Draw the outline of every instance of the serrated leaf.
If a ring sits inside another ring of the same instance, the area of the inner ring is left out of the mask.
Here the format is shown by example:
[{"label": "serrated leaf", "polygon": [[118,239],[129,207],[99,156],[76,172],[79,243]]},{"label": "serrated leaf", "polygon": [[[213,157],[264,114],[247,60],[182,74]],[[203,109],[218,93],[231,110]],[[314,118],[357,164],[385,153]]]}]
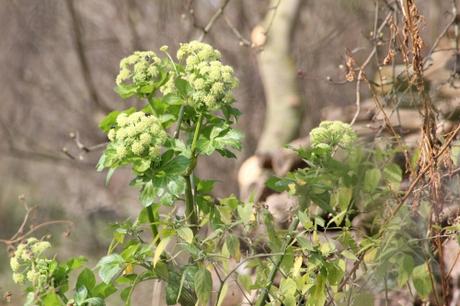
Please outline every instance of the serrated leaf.
[{"label": "serrated leaf", "polygon": [[196,272],[195,277],[195,290],[198,298],[198,302],[200,305],[204,305],[208,302],[211,295],[212,287],[212,280],[211,273],[205,268],[201,268]]}]

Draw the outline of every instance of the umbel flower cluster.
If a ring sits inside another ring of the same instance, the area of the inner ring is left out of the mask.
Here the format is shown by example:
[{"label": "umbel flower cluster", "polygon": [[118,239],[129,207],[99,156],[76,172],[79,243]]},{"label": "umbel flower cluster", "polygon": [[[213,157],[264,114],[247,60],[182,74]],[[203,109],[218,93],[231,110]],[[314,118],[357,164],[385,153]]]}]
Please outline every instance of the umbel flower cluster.
[{"label": "umbel flower cluster", "polygon": [[146,113],[138,111],[131,114],[122,113],[118,115],[116,120],[117,126],[109,131],[108,137],[111,142],[108,146],[115,151],[115,162],[121,162],[125,161],[127,163],[135,159],[155,160],[160,155],[162,146],[167,139],[167,135],[160,122],[156,116],[148,116]]},{"label": "umbel flower cluster", "polygon": [[10,260],[10,265],[13,272],[13,281],[18,284],[22,284],[27,281],[31,283],[33,287],[40,289],[44,289],[49,282],[49,278],[51,277],[50,266],[52,260],[41,258],[42,253],[47,249],[51,247],[50,243],[46,241],[41,241],[35,238],[29,238],[26,242],[19,244],[13,256]]},{"label": "umbel flower cluster", "polygon": [[[222,105],[227,105],[235,102],[231,91],[239,84],[234,75],[234,71],[230,66],[222,64],[220,52],[209,45],[198,41],[193,41],[189,43],[181,44],[177,54],[177,58],[184,67],[180,67],[174,63],[168,54],[168,60],[162,61],[153,51],[147,51],[137,52],[123,59],[120,63],[120,71],[116,79],[117,86],[135,86],[144,94],[142,87],[156,84],[159,89],[164,95],[171,94],[178,94],[179,91],[176,85],[176,79],[182,79],[187,81],[191,90],[188,91],[187,95],[182,102],[196,109],[206,109],[210,111],[214,111],[220,109]],[[163,82],[162,77],[168,75],[166,83]],[[167,54],[167,46],[160,49]]]},{"label": "umbel flower cluster", "polygon": [[338,121],[322,121],[317,128],[313,129],[310,133],[310,143],[313,148],[318,147],[327,149],[337,147],[337,146],[347,148],[351,146],[357,139],[358,137],[349,124]]},{"label": "umbel flower cluster", "polygon": [[189,42],[191,43],[182,44],[177,52],[177,57],[180,62],[185,62],[185,73],[184,78],[188,81],[192,88],[192,97],[185,102],[194,107],[199,107],[203,105],[210,110],[215,110],[219,108],[221,104],[229,104],[233,103],[234,99],[231,91],[239,84],[234,75],[232,67],[222,64],[220,52],[211,47],[210,45],[196,41]]},{"label": "umbel flower cluster", "polygon": [[116,84],[119,85],[127,84],[142,85],[150,85],[158,81],[160,74],[159,66],[162,60],[152,51],[137,51],[131,55],[121,60],[120,65],[120,71],[116,79]]}]

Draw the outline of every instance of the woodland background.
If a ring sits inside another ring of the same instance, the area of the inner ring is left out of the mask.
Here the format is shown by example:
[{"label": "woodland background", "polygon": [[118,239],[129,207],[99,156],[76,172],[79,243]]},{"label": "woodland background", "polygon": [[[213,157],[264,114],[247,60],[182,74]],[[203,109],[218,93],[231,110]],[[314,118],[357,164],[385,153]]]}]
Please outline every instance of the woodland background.
[{"label": "woodland background", "polygon": [[[104,183],[105,175],[94,171],[101,150],[84,151],[77,145],[89,147],[105,142],[105,137],[98,127],[98,122],[106,112],[129,105],[115,96],[113,89],[120,59],[136,50],[157,50],[166,43],[173,54],[180,43],[195,39],[202,35],[202,30],[223,3],[216,0],[35,0],[1,0],[0,5],[0,27],[2,34],[0,51],[0,237],[9,237],[15,232],[24,214],[24,208],[17,196],[24,195],[29,205],[38,207],[33,217],[37,223],[53,219],[69,219],[75,223],[69,234],[67,227],[53,226],[53,240],[60,240],[61,256],[78,253],[94,258],[102,254],[108,242],[111,222],[124,219],[139,209],[135,190],[127,186],[130,179],[129,172],[117,171],[108,187]],[[360,63],[368,55],[371,44],[369,39],[374,20],[375,2],[367,0],[330,0],[314,1],[300,0],[298,14],[292,20],[292,37],[285,38],[294,64],[294,76],[303,110],[298,135],[303,136],[321,120],[321,109],[328,106],[340,108],[355,102],[355,86],[340,85],[328,80],[343,80],[346,49],[354,50],[355,59]],[[262,0],[230,0],[221,17],[213,23],[204,40],[223,52],[223,61],[234,67],[241,84],[236,91],[237,105],[242,113],[238,128],[245,133],[244,148],[237,159],[229,162],[218,157],[209,158],[199,170],[199,176],[217,179],[216,197],[238,192],[237,174],[240,163],[255,152],[264,127],[266,103],[262,73],[257,60],[260,50],[246,45],[251,39],[251,32],[273,8],[274,2]],[[446,17],[451,7],[451,0],[425,0],[418,4],[426,24],[422,35],[429,46],[448,22]],[[12,289],[6,251],[0,248],[0,295]],[[267,35],[278,35],[274,26]],[[369,65],[369,74],[376,68]],[[0,306],[5,302],[0,296]]]}]

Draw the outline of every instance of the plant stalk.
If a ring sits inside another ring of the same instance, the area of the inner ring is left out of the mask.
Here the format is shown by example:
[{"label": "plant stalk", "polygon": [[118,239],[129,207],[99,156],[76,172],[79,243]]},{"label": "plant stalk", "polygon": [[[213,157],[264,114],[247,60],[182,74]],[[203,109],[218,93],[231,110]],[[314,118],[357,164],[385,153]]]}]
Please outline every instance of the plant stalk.
[{"label": "plant stalk", "polygon": [[255,306],[261,306],[265,305],[267,301],[270,288],[273,284],[276,275],[278,271],[282,261],[285,255],[287,248],[293,239],[293,234],[297,227],[299,223],[299,219],[297,215],[295,215],[288,229],[288,232],[286,238],[283,243],[281,250],[282,254],[274,259],[274,265],[271,270],[269,274],[268,280],[268,284],[263,288],[261,294],[256,302]]},{"label": "plant stalk", "polygon": [[195,129],[192,141],[191,148],[191,158],[190,167],[185,176],[186,183],[185,200],[185,206],[186,218],[188,222],[192,227],[192,230],[195,235],[197,231],[199,223],[196,206],[195,194],[192,182],[193,177],[193,170],[195,169],[197,156],[196,155],[196,147],[204,115],[200,114]]},{"label": "plant stalk", "polygon": [[155,239],[158,235],[158,227],[156,223],[159,219],[158,212],[154,212],[153,208],[153,204],[146,207],[146,208],[152,234],[153,238],[153,242],[154,240],[157,245],[158,241]]}]

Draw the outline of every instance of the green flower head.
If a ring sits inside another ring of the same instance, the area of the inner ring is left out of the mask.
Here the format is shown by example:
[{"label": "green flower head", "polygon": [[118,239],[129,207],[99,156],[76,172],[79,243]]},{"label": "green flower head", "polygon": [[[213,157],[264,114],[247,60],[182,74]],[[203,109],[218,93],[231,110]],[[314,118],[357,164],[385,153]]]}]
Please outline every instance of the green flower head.
[{"label": "green flower head", "polygon": [[[214,111],[220,109],[223,105],[227,105],[235,102],[231,91],[239,84],[234,75],[233,69],[229,66],[222,64],[220,52],[215,49],[211,46],[202,42],[192,41],[192,42],[181,45],[177,53],[177,57],[181,62],[185,63],[183,75],[180,76],[188,82],[192,89],[192,93],[186,103],[193,107],[198,108],[204,107],[209,110]],[[172,84],[167,85],[169,93]]]},{"label": "green flower head", "polygon": [[[34,287],[40,291],[45,291],[47,286],[52,280],[50,274],[50,264],[53,261],[42,257],[44,251],[51,247],[50,243],[46,241],[41,241],[35,238],[30,238],[18,246],[13,256],[10,260],[10,265],[13,272],[13,281],[18,284],[22,284],[27,281],[31,283]],[[39,282],[40,278],[43,282]]]},{"label": "green flower head", "polygon": [[109,149],[114,152],[114,158],[109,160],[104,166],[109,167],[120,165],[128,164],[140,159],[145,160],[146,164],[159,157],[161,152],[161,148],[167,139],[167,135],[158,118],[139,111],[129,115],[125,113],[119,114],[116,120],[117,126],[108,132],[110,142]]},{"label": "green flower head", "polygon": [[159,77],[159,65],[161,62],[160,58],[152,51],[136,51],[135,53],[121,60],[120,65],[120,71],[116,79],[116,84],[120,86],[121,85],[131,84],[138,85],[147,85],[154,82],[158,81]]},{"label": "green flower head", "polygon": [[313,129],[310,133],[310,142],[312,147],[333,148],[338,146],[347,148],[351,146],[357,139],[357,134],[353,130],[349,124],[338,121],[322,121],[318,128]]}]

